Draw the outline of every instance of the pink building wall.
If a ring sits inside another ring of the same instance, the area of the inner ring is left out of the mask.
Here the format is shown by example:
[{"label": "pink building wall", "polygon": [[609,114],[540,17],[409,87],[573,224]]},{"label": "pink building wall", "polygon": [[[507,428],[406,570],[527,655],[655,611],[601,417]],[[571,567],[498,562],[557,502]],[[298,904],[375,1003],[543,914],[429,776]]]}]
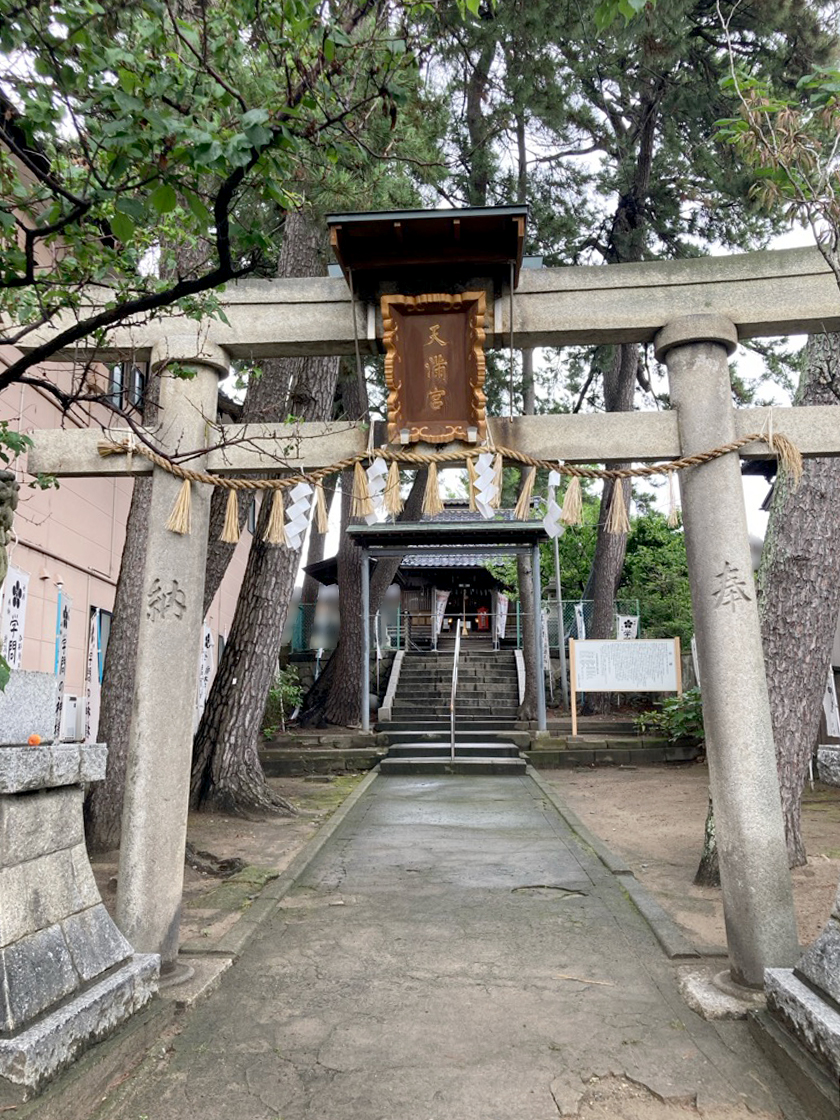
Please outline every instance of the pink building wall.
[{"label": "pink building wall", "polygon": [[[61,480],[59,489],[42,490],[29,488],[25,454],[13,463],[21,487],[14,525],[17,541],[9,546],[10,564],[30,575],[21,669],[55,673],[56,651],[56,622],[60,587],[71,599],[65,692],[80,696],[84,694],[90,616],[92,607],[112,611],[133,484],[128,479],[107,477]],[[75,407],[70,414],[63,414],[49,394],[33,386],[12,386],[0,395],[0,420],[7,419],[13,428],[27,434],[39,429],[103,426],[113,414],[100,406]],[[220,651],[219,637],[228,633],[245,567],[251,535],[245,531],[223,582],[205,619],[214,637],[214,672]],[[52,379],[70,381],[66,368],[54,367]],[[197,676],[200,651],[195,650]],[[0,594],[8,591],[8,581]]]}]

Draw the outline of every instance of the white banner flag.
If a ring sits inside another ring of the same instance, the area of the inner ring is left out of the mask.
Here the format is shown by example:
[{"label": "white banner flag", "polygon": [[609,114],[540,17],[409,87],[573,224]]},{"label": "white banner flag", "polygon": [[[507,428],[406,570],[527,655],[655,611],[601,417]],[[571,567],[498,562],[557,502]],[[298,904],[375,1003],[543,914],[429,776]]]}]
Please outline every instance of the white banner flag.
[{"label": "white banner flag", "polygon": [[97,739],[101,691],[102,665],[101,636],[101,609],[92,607],[90,619],[89,638],[85,684],[85,743],[95,743]]},{"label": "white banner flag", "polygon": [[696,639],[696,635],[692,635],[691,642],[691,652],[694,671],[697,687],[701,687],[701,681],[698,655]]},{"label": "white banner flag", "polygon": [[586,627],[583,602],[574,605],[574,611],[576,626],[578,640],[586,640]]},{"label": "white banner flag", "polygon": [[62,722],[64,707],[64,697],[68,649],[67,645],[70,614],[72,606],[72,599],[63,590],[59,590],[57,610],[55,658],[55,672],[58,683],[54,737],[54,741],[61,741],[62,735]]},{"label": "white banner flag", "polygon": [[616,614],[616,636],[618,640],[626,640],[638,638],[640,616],[624,616]]},{"label": "white banner flag", "polygon": [[509,601],[508,597],[502,594],[497,594],[497,600],[495,625],[496,637],[500,640],[504,640],[506,631],[506,626],[509,608]]},{"label": "white banner flag", "polygon": [[835,685],[833,668],[829,665],[828,678],[823,704],[826,721],[826,729],[829,736],[840,738],[840,710],[838,710],[838,700]]},{"label": "white banner flag", "polygon": [[29,574],[10,565],[4,585],[4,597],[2,623],[2,654],[12,670],[20,669],[22,661],[22,650],[25,627],[26,608],[28,598]]},{"label": "white banner flag", "polygon": [[450,594],[449,590],[435,590],[435,636],[439,636],[442,628],[446,608]]},{"label": "white banner flag", "polygon": [[550,650],[548,624],[548,616],[544,608],[542,614],[542,630],[543,652],[543,661],[546,672],[550,672],[550,663],[551,657]]}]

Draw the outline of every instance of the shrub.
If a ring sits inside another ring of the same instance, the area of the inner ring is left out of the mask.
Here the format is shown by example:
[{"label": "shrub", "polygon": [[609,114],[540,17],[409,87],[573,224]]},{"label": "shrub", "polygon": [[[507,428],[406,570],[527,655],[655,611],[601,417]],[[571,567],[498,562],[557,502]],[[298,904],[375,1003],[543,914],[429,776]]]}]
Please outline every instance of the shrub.
[{"label": "shrub", "polygon": [[277,732],[278,726],[285,732],[287,719],[299,704],[303,690],[294,665],[290,665],[278,671],[269,693],[263,723],[263,733],[267,739]]},{"label": "shrub", "polygon": [[702,702],[700,689],[695,687],[678,696],[670,697],[660,703],[658,709],[645,712],[634,718],[634,723],[639,733],[664,735],[672,742],[683,739],[704,740]]}]

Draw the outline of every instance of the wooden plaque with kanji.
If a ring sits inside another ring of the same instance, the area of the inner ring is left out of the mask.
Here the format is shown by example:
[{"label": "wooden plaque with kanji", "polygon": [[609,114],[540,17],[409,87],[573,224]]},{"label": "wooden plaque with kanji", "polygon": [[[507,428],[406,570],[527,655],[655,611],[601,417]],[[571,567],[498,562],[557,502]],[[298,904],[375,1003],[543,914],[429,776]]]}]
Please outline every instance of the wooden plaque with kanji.
[{"label": "wooden plaque with kanji", "polygon": [[485,292],[466,292],[461,294],[385,295],[381,301],[384,330],[385,375],[388,392],[388,442],[415,442],[444,443],[454,440],[468,440],[471,434],[481,443],[486,433],[485,363],[484,348]]}]

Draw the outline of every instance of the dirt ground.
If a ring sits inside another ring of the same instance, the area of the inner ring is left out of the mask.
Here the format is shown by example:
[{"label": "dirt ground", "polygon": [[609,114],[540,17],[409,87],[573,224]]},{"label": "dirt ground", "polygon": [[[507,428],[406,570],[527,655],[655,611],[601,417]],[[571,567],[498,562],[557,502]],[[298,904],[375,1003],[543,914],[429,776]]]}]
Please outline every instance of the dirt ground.
[{"label": "dirt ground", "polygon": [[[719,890],[695,887],[692,882],[700,858],[708,795],[708,770],[705,764],[681,764],[638,768],[612,768],[542,771],[542,777],[550,782],[587,827],[627,861],[638,879],[647,886],[666,910],[689,933],[700,950],[721,951],[726,945]],[[806,787],[803,809],[803,828],[809,864],[792,872],[800,941],[807,945],[820,933],[830,914],[840,878],[840,789],[816,783],[812,792]]]}]

